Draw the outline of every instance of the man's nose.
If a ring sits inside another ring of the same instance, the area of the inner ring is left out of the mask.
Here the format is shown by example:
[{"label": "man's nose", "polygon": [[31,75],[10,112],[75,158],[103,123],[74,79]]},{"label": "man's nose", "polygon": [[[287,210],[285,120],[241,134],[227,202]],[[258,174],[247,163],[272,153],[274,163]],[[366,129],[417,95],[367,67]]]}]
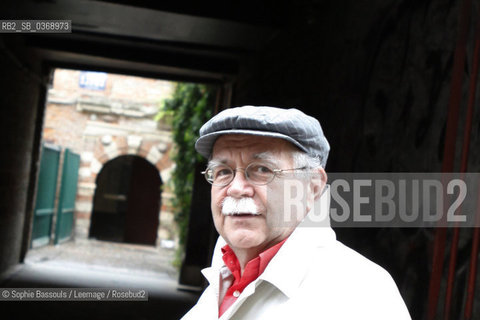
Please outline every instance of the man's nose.
[{"label": "man's nose", "polygon": [[234,197],[247,197],[245,196],[251,197],[253,196],[254,190],[253,186],[246,178],[244,169],[237,168],[234,178],[228,186],[227,195]]}]

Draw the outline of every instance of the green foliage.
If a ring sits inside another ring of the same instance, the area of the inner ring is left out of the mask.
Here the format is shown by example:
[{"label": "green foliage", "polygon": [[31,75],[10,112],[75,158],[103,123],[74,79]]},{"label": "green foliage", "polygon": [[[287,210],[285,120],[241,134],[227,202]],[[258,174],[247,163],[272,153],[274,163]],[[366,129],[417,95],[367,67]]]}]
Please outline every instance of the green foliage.
[{"label": "green foliage", "polygon": [[171,156],[172,160],[177,164],[172,174],[172,181],[175,196],[172,201],[175,219],[179,229],[179,234],[180,250],[182,250],[185,243],[188,226],[188,221],[194,177],[194,170],[196,162],[202,160],[202,157],[195,151],[194,146],[200,127],[212,116],[214,99],[214,89],[205,85],[188,83],[178,83],[172,98],[165,100],[156,117],[156,121],[163,120],[168,120],[172,126],[175,149]]}]

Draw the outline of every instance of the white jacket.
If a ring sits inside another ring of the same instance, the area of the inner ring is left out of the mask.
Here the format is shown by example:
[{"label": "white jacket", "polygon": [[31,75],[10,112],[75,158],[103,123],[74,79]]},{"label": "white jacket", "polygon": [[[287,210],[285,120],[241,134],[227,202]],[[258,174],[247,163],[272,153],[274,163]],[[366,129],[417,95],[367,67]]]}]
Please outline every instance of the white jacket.
[{"label": "white jacket", "polygon": [[[221,320],[228,319],[264,320],[277,319],[315,319],[328,320],[333,319],[404,320],[411,319],[408,311],[391,276],[382,268],[336,240],[334,231],[329,227],[313,227],[304,221],[297,227],[270,262],[262,274],[245,288],[234,304],[222,315]],[[223,266],[220,249],[226,242],[219,237],[211,266],[201,271],[210,283],[195,306],[184,316],[181,320],[218,320],[220,270]],[[329,196],[328,192],[322,196],[322,207],[328,206]]]}]

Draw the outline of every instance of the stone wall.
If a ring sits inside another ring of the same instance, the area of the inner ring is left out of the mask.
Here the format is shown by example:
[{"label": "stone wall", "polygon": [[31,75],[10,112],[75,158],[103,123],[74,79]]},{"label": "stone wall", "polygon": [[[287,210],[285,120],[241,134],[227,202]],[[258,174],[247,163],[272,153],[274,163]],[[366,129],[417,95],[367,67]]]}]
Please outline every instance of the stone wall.
[{"label": "stone wall", "polygon": [[[458,10],[461,2],[444,1],[376,1],[368,5],[357,1],[344,1],[340,4],[328,5],[322,2],[305,0],[294,2],[290,18],[277,38],[270,43],[266,51],[257,56],[245,60],[237,85],[234,102],[237,106],[251,103],[298,107],[308,111],[320,120],[333,145],[327,169],[335,171],[439,171],[442,159],[444,131],[449,93],[452,62],[458,26]],[[474,141],[478,141],[478,133],[474,132]],[[473,166],[479,168],[478,160]],[[472,160],[479,156],[475,153]]]},{"label": "stone wall", "polygon": [[43,103],[46,84],[46,80],[42,79],[39,59],[17,39],[0,36],[0,86],[1,90],[0,99],[1,110],[0,123],[0,128],[3,138],[0,143],[2,152],[0,170],[0,274],[12,267],[22,260],[29,244],[30,225],[29,221],[32,219],[33,201],[35,190],[36,170],[38,163],[39,149],[37,149],[39,135],[35,128],[41,124],[40,108]]},{"label": "stone wall", "polygon": [[[276,36],[263,52],[245,58],[235,87],[233,104],[238,106],[248,104],[296,107],[317,118],[321,122],[332,148],[326,168],[326,172],[440,172],[443,159],[447,110],[450,94],[453,61],[459,22],[459,11],[462,1],[353,1],[330,2],[309,0],[291,2],[291,12]],[[422,319],[426,313],[429,279],[432,265],[431,250],[434,229],[352,229],[340,228],[336,230],[339,239],[389,270],[400,288],[414,319]],[[467,91],[473,52],[473,26],[468,37],[467,56],[463,77],[463,94],[457,143],[455,170],[459,170],[459,156],[462,143]],[[472,231],[464,229],[459,250],[464,253],[457,262],[458,270],[455,295],[463,298],[465,278]],[[480,112],[475,111],[469,158],[469,172],[480,170],[480,150],[477,146],[480,138]],[[478,11],[479,1],[473,1],[473,14]],[[471,26],[476,24],[478,17],[472,14]],[[461,303],[456,303],[454,314],[461,310]]]}]

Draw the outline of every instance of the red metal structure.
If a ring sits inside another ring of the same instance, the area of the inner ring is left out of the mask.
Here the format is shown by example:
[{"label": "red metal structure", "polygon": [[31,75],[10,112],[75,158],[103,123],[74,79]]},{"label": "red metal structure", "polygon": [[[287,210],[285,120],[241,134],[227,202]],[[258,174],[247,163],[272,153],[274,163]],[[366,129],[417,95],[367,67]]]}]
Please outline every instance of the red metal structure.
[{"label": "red metal structure", "polygon": [[[462,86],[467,47],[472,5],[472,0],[465,0],[460,13],[458,38],[456,46],[452,74],[450,97],[448,108],[447,124],[442,172],[446,173],[455,171],[454,162],[456,152],[456,139],[458,132],[458,124],[460,113]],[[447,242],[447,229],[441,226],[436,231],[434,240],[432,268],[429,291],[427,316],[428,320],[437,319],[438,306],[444,263],[445,249]],[[480,52],[480,19],[477,18],[475,32],[475,44],[468,93],[468,101],[463,138],[460,172],[467,172],[470,141],[475,102]],[[460,230],[456,226],[453,230],[451,241],[449,264],[446,287],[444,308],[442,318],[446,320],[450,319],[452,304],[452,299],[455,283],[455,277],[459,237]],[[478,252],[480,239],[479,229],[475,227],[472,239],[472,246],[467,289],[467,296],[464,313],[464,319],[472,319]]]}]

